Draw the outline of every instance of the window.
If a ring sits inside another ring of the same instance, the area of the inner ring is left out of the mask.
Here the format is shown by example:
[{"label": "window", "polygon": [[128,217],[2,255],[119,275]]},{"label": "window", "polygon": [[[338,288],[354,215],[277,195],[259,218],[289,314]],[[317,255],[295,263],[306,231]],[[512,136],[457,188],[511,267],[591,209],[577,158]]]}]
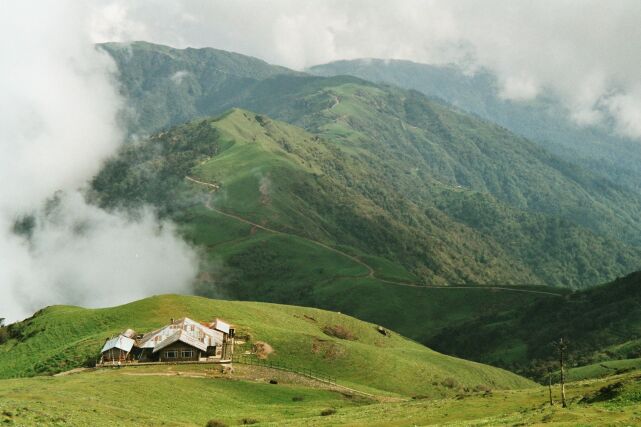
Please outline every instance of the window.
[{"label": "window", "polygon": [[177,351],[175,350],[170,350],[165,352],[165,357],[168,359],[173,359],[177,358]]},{"label": "window", "polygon": [[193,351],[191,350],[182,350],[181,355],[182,358],[192,358],[193,356]]}]

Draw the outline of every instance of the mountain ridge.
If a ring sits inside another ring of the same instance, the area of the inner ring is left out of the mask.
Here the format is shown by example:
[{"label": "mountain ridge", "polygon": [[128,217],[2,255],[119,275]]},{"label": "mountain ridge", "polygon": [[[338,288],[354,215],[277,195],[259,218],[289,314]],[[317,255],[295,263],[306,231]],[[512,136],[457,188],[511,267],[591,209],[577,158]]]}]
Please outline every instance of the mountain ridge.
[{"label": "mountain ridge", "polygon": [[[216,93],[226,95],[217,100],[205,95],[206,105],[200,114],[220,114],[230,107],[250,108],[262,114],[268,114],[305,128],[343,151],[340,155],[351,160],[349,166],[333,173],[343,185],[360,187],[355,190],[375,194],[383,187],[395,188],[393,192],[377,198],[376,203],[387,208],[405,206],[405,214],[396,214],[396,218],[415,216],[416,207],[410,207],[408,203],[420,206],[438,201],[437,208],[490,239],[498,237],[510,252],[520,252],[520,257],[533,259],[534,251],[513,245],[513,234],[532,233],[533,229],[550,230],[550,226],[529,224],[528,210],[553,216],[562,215],[552,229],[568,229],[564,241],[576,242],[581,239],[595,240],[594,246],[601,248],[611,244],[619,254],[633,254],[637,248],[620,246],[612,237],[632,243],[638,238],[630,228],[639,226],[631,213],[637,203],[624,192],[608,184],[602,184],[571,165],[561,162],[525,140],[516,141],[512,135],[499,128],[451,111],[427,100],[421,95],[383,87],[352,77],[322,78],[298,74],[289,76],[277,73],[266,79],[252,79],[226,85]],[[624,255],[618,259],[607,254],[608,263],[625,264],[629,267],[602,268],[590,261],[569,260],[573,270],[566,278],[561,276],[559,268],[550,266],[535,273],[544,280],[524,279],[522,283],[541,283],[583,286],[605,281],[639,267],[632,256]],[[129,85],[129,98],[147,80],[130,77],[125,59],[120,59],[124,82]],[[483,212],[484,219],[466,216],[465,211],[497,205],[511,205],[506,213],[503,208]],[[573,229],[577,221],[600,237],[578,237]],[[577,252],[575,248],[567,248],[544,260],[545,263],[555,263],[557,258],[575,257],[562,252]],[[544,230],[542,241],[528,239],[531,247],[546,245],[549,238],[561,240]],[[361,171],[377,169],[376,175],[354,176],[351,165],[357,165]],[[517,218],[519,229],[512,230],[501,225],[502,221],[512,221]],[[533,154],[540,160],[536,167],[524,158]],[[461,134],[459,128],[481,129],[477,135],[469,130]],[[503,157],[501,169],[496,168],[495,156]],[[601,192],[596,200],[589,192]],[[492,139],[503,140],[507,145],[496,143]],[[594,205],[593,213],[583,206]],[[540,218],[535,223],[547,222],[551,220]],[[616,213],[611,206],[622,206]],[[537,195],[533,187],[544,192]],[[519,160],[511,162],[506,155]],[[406,115],[399,122],[399,114]],[[459,196],[451,190],[459,190]]]},{"label": "mountain ridge", "polygon": [[454,65],[430,65],[404,60],[367,58],[331,62],[310,67],[306,71],[319,76],[351,75],[380,83],[390,84],[419,91],[428,96],[437,98],[462,110],[499,124],[537,143],[556,155],[589,170],[594,170],[611,181],[620,183],[638,192],[641,187],[641,176],[637,166],[641,158],[638,142],[618,136],[608,125],[582,127],[574,124],[570,118],[570,113],[557,96],[545,90],[533,101],[509,101],[501,98],[499,83],[493,74],[484,69],[467,72]]}]

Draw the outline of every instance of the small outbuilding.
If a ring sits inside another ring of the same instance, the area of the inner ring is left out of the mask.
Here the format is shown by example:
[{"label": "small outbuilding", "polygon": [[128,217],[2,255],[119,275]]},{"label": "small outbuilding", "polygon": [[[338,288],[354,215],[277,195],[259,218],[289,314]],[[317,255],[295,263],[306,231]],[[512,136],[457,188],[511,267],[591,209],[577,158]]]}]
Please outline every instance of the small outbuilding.
[{"label": "small outbuilding", "polygon": [[131,360],[132,350],[135,344],[135,340],[122,334],[107,340],[104,345],[101,351],[101,363],[121,363]]}]

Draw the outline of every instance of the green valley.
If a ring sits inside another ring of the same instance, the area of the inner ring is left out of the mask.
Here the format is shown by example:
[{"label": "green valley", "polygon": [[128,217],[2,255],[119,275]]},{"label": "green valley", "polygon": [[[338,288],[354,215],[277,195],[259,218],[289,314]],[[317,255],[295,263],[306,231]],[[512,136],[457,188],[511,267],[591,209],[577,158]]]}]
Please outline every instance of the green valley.
[{"label": "green valley", "polygon": [[516,370],[542,380],[548,368],[555,366],[557,355],[552,342],[560,337],[566,337],[569,341],[568,353],[570,366],[576,366],[576,372],[569,375],[579,379],[613,373],[638,366],[637,358],[641,357],[641,310],[638,301],[641,296],[641,273],[637,272],[604,285],[566,295],[562,301],[544,300],[484,317],[472,318],[458,325],[446,328],[439,334],[429,339],[427,343],[442,351]]}]

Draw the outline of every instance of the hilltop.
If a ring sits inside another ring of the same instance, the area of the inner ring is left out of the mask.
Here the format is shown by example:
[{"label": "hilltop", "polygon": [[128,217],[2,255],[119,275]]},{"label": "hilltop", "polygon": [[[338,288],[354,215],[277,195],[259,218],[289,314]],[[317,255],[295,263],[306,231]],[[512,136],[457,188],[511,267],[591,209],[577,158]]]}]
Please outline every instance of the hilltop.
[{"label": "hilltop", "polygon": [[[215,317],[222,317],[234,324],[238,335],[249,341],[249,346],[258,341],[266,342],[274,349],[268,360],[284,362],[335,377],[340,384],[379,394],[391,395],[398,394],[405,395],[420,394],[434,397],[450,395],[458,386],[472,388],[479,385],[495,388],[517,388],[533,385],[530,381],[509,372],[440,354],[390,331],[385,336],[373,325],[342,314],[309,308],[249,302],[223,301],[191,296],[165,295],[149,298],[121,306],[101,309],[87,309],[69,306],[53,306],[42,310],[26,321],[10,326],[11,340],[0,346],[0,378],[54,373],[78,367],[96,359],[105,338],[131,327],[139,331],[151,330],[164,325],[172,318],[189,317],[195,319],[210,320]],[[326,333],[327,329],[339,325],[346,333],[342,338]],[[453,381],[454,387],[447,387]]]}]

